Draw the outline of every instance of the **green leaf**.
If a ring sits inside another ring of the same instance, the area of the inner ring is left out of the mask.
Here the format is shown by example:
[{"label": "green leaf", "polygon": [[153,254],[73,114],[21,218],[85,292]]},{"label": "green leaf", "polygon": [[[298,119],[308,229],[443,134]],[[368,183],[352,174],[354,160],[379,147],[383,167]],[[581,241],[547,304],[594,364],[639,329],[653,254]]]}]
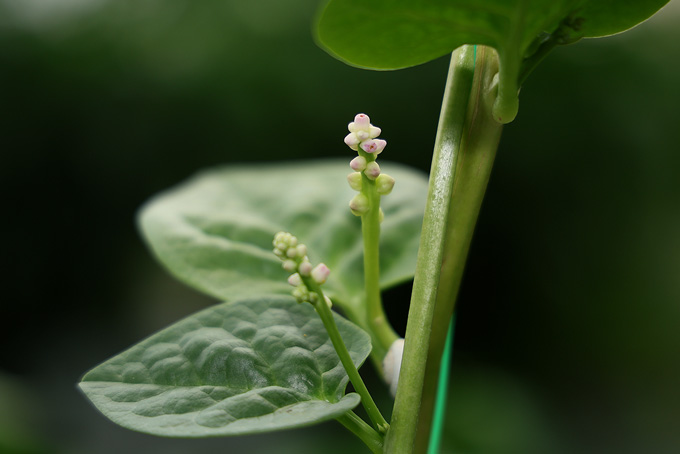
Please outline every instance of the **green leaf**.
[{"label": "green leaf", "polygon": [[580,18],[583,23],[579,33],[583,37],[601,37],[616,34],[627,30],[645,21],[665,5],[670,0],[591,0],[585,4],[583,8],[577,11],[575,17]]},{"label": "green leaf", "polygon": [[[291,297],[274,296],[248,299],[217,305],[193,315],[163,330],[93,369],[83,377],[80,387],[101,412],[117,424],[130,429],[155,435],[174,437],[202,437],[247,434],[304,426],[338,417],[356,406],[360,400],[358,394],[343,395],[348,379],[321,321],[310,304],[297,304]],[[366,333],[336,314],[336,321],[355,365],[359,368],[370,352],[370,339]]]},{"label": "green leaf", "polygon": [[[312,263],[325,262],[332,272],[323,289],[337,304],[346,309],[357,309],[363,300],[363,274],[361,224],[359,219],[351,214],[348,205],[355,192],[349,188],[345,177],[351,171],[346,160],[286,164],[224,167],[205,171],[151,200],[141,211],[140,220],[141,229],[152,250],[163,264],[180,279],[192,286],[222,300],[265,294],[290,294],[291,288],[287,283],[288,274],[281,267],[281,262],[272,252],[273,235],[279,231],[289,231],[307,245]],[[385,220],[382,225],[381,248],[381,287],[386,288],[409,279],[413,276],[424,207],[427,194],[427,178],[421,173],[390,162],[381,164],[383,169],[397,180],[393,193],[382,198]]]},{"label": "green leaf", "polygon": [[399,69],[424,63],[447,54],[463,44],[475,44],[491,46],[498,51],[500,63],[500,78],[497,102],[494,106],[494,115],[502,124],[513,120],[517,112],[517,98],[519,78],[523,59],[530,56],[556,32],[560,43],[572,42],[582,37],[603,35],[623,31],[646,19],[665,4],[667,0],[432,0],[425,1],[406,0],[331,0],[320,13],[317,28],[317,42],[333,56],[351,65],[363,68],[383,70]]}]

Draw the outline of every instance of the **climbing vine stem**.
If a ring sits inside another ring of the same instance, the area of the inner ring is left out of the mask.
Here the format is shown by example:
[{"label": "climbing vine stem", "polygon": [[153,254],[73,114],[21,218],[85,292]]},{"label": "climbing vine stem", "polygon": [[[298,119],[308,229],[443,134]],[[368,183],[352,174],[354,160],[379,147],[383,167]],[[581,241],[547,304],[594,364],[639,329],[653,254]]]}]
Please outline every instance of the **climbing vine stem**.
[{"label": "climbing vine stem", "polygon": [[490,173],[502,127],[491,115],[497,92],[494,76],[498,73],[498,59],[496,53],[489,48],[478,46],[476,59],[474,46],[464,46],[453,52],[442,108],[433,158],[428,196],[406,332],[404,354],[390,430],[386,437],[385,454],[423,454],[427,452],[439,364],[468,249]]}]

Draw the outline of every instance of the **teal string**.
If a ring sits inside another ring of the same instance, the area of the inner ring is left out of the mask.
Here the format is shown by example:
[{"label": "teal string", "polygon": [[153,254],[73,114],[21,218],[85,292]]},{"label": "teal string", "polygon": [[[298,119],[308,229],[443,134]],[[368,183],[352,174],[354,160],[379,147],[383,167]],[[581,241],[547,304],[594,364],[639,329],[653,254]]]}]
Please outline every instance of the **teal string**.
[{"label": "teal string", "polygon": [[445,348],[442,357],[437,390],[430,440],[428,448],[428,454],[438,454],[440,448],[443,431],[446,409],[451,360],[455,327],[455,312],[450,323],[447,335]]}]

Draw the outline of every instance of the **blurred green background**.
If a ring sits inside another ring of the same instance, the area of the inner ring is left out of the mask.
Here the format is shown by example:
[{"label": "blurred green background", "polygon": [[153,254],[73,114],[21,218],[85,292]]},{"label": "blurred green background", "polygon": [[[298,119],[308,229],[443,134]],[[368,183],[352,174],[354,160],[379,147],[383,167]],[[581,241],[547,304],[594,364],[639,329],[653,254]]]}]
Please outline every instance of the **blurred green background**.
[{"label": "blurred green background", "polygon": [[[313,44],[310,27],[319,0],[0,0],[0,193],[2,197],[2,302],[0,308],[0,454],[39,453],[346,453],[359,446],[344,429],[332,423],[308,429],[254,437],[208,440],[167,440],[130,432],[107,422],[74,387],[84,371],[169,323],[213,302],[174,281],[150,258],[135,229],[135,211],[146,199],[204,167],[224,163],[350,155],[342,142],[346,124],[358,111],[369,113],[390,144],[384,157],[428,170],[448,62],[446,58],[409,70],[381,73],[355,70],[331,58]],[[476,234],[460,299],[445,451],[454,454],[594,453],[667,454],[680,452],[680,177],[680,4],[673,0],[658,16],[627,33],[611,38],[585,41],[554,51],[524,85],[518,119],[506,127]],[[389,315],[403,333],[410,288],[407,284],[386,294]],[[384,408],[390,401],[383,392],[379,397]],[[373,389],[380,386],[368,373]]]}]

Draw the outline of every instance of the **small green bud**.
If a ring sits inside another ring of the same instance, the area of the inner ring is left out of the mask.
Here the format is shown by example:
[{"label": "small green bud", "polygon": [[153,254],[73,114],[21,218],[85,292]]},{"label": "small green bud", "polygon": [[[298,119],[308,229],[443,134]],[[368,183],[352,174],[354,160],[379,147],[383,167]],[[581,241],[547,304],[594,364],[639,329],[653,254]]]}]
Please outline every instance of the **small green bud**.
[{"label": "small green bud", "polygon": [[395,183],[395,179],[387,174],[381,173],[376,179],[376,186],[377,192],[381,195],[387,195],[391,193]]},{"label": "small green bud", "polygon": [[381,223],[385,220],[384,219],[385,216],[383,211],[382,208],[379,208],[379,223]]},{"label": "small green bud", "polygon": [[294,272],[297,268],[297,263],[293,260],[284,260],[283,264],[282,265],[283,269],[289,272]]},{"label": "small green bud", "polygon": [[297,273],[296,273],[289,276],[288,281],[289,284],[294,287],[298,287],[298,286],[302,285],[302,281],[301,276]]},{"label": "small green bud", "polygon": [[305,285],[301,285],[297,287],[292,291],[292,296],[296,299],[298,303],[308,302],[309,300],[310,294],[308,290]]},{"label": "small green bud", "polygon": [[362,177],[360,172],[353,172],[348,175],[347,178],[349,185],[353,190],[357,191],[361,191],[362,185]]},{"label": "small green bud", "polygon": [[369,203],[368,199],[365,195],[361,194],[357,194],[349,203],[350,208],[352,212],[355,216],[361,216],[369,211]]},{"label": "small green bud", "polygon": [[332,308],[332,304],[333,306],[331,299],[326,295],[324,295],[324,298],[326,303],[329,308]]},{"label": "small green bud", "polygon": [[[291,234],[287,232],[278,232],[275,236],[273,241],[273,245],[275,249],[275,253],[277,256],[281,257],[286,254],[289,249],[297,246],[298,242],[297,238]],[[276,251],[277,250],[281,251],[278,254]]]}]

